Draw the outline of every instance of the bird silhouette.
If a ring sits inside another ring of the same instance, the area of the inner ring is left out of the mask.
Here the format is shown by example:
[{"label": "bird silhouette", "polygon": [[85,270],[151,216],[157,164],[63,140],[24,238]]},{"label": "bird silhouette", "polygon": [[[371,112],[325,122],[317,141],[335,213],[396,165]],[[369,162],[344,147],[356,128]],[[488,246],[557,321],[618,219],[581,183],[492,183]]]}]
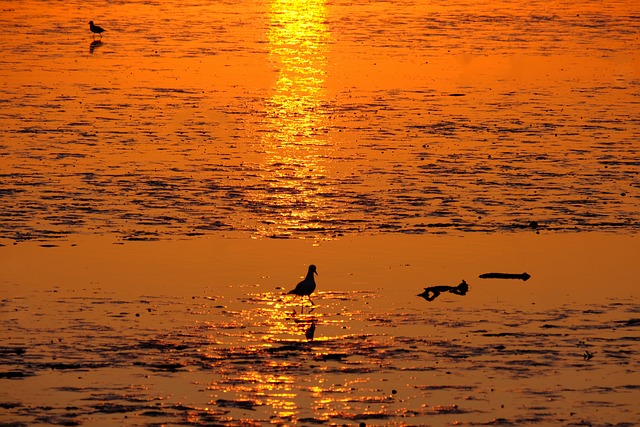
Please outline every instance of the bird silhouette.
[{"label": "bird silhouette", "polygon": [[288,292],[288,294],[292,294],[298,296],[307,296],[312,305],[315,305],[309,296],[315,291],[316,285],[314,278],[314,274],[317,275],[316,266],[314,265],[309,265],[306,277],[302,281],[298,283],[294,289]]},{"label": "bird silhouette", "polygon": [[93,21],[89,21],[90,32],[91,31],[94,35],[97,34],[101,36],[99,37],[102,37],[102,33],[107,30],[99,26],[95,25],[94,25]]}]

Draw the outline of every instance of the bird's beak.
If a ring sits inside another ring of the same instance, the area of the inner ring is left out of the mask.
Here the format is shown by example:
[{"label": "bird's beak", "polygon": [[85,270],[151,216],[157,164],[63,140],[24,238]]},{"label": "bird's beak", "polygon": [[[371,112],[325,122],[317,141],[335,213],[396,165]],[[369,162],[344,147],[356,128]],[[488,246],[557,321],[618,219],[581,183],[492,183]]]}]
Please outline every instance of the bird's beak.
[{"label": "bird's beak", "polygon": [[316,271],[314,271],[314,274],[318,275],[318,272]]}]

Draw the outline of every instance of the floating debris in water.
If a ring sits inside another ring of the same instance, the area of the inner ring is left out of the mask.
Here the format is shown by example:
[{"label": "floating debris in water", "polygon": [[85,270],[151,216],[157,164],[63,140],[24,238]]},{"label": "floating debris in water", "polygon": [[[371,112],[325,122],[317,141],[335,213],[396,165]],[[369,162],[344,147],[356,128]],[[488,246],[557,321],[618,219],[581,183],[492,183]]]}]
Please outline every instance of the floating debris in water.
[{"label": "floating debris in water", "polygon": [[532,277],[528,273],[524,272],[525,273],[498,273],[492,272],[494,273],[486,273],[479,275],[479,278],[488,279],[513,279],[525,281],[529,280]]},{"label": "floating debris in water", "polygon": [[464,279],[460,284],[456,286],[449,286],[443,285],[428,287],[422,293],[417,295],[421,297],[430,302],[434,300],[439,297],[441,293],[445,293],[446,292],[462,296],[466,295],[469,289],[469,286]]}]

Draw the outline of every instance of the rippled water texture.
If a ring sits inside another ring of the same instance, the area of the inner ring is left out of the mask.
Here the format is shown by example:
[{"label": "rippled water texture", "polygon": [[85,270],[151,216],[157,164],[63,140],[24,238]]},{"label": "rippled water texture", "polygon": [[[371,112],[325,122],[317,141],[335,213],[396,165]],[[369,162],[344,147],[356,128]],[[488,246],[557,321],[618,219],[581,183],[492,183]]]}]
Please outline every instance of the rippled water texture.
[{"label": "rippled water texture", "polygon": [[[388,425],[631,426],[640,424],[638,366],[640,314],[634,284],[619,278],[632,278],[629,250],[616,255],[604,246],[596,258],[609,267],[601,270],[592,260],[577,270],[578,260],[593,252],[588,240],[575,247],[560,244],[566,237],[533,236],[537,240],[568,250],[566,273],[552,265],[556,252],[519,246],[532,238],[519,233],[520,241],[502,238],[478,251],[478,240],[417,236],[380,236],[360,243],[361,251],[353,253],[353,243],[335,241],[316,246],[307,240],[240,239],[126,243],[122,245],[86,242],[52,249],[29,243],[2,248],[0,302],[0,424],[17,425],[328,425]],[[305,270],[301,258],[318,261],[318,290],[313,296],[314,305],[285,294]],[[532,276],[528,281],[478,279],[488,265],[502,265],[514,272],[526,265]],[[446,292],[429,302],[415,295],[426,285],[457,284],[462,277],[470,284],[466,296]],[[602,241],[634,245],[633,237]],[[283,266],[300,266],[298,273]]]},{"label": "rippled water texture", "polygon": [[[563,425],[585,421],[603,421],[597,414],[596,407],[616,422],[639,422],[635,399],[640,389],[636,376],[639,316],[637,304],[616,302],[548,311],[521,310],[500,306],[501,316],[495,317],[495,307],[464,309],[447,304],[430,307],[398,307],[389,311],[374,292],[321,292],[315,299],[319,307],[313,310],[273,293],[250,292],[241,305],[212,293],[191,298],[173,298],[157,295],[122,300],[99,288],[70,293],[52,289],[41,299],[47,306],[37,306],[29,296],[4,302],[2,312],[13,312],[2,327],[16,317],[35,316],[20,338],[13,336],[10,345],[1,346],[3,383],[15,392],[1,403],[5,419],[65,425],[120,425],[128,415],[133,425],[246,425],[282,424],[337,425],[360,422],[401,425],[442,425],[455,422],[474,425]],[[54,310],[60,311],[53,330],[45,322]]]},{"label": "rippled water texture", "polygon": [[[396,231],[406,233],[512,230],[534,224],[550,230],[637,230],[639,206],[639,48],[640,7],[636,1],[592,2],[493,2],[405,1],[373,2],[277,0],[230,2],[3,2],[0,17],[0,236],[14,240],[46,239],[73,234],[116,234],[125,239],[150,239],[238,231],[267,236],[326,237],[357,232]],[[108,30],[94,41],[86,23],[91,19]]]},{"label": "rippled water texture", "polygon": [[[630,237],[602,240],[598,250],[588,238],[571,249],[564,237],[532,236],[539,250],[531,250],[531,236],[517,234],[518,240],[502,237],[488,247],[485,240],[453,239],[449,236],[357,236],[361,250],[355,253],[353,242],[323,242],[319,248],[307,240],[241,239],[134,242],[118,245],[86,242],[52,249],[29,243],[1,248],[0,334],[0,425],[145,425],[310,426],[373,425],[634,426],[640,424],[639,397],[640,308],[637,302],[637,283],[630,282],[633,256],[628,250],[616,255],[609,244],[636,245]],[[313,296],[314,305],[285,294],[306,270],[300,260],[311,258],[318,262],[318,290]],[[427,285],[457,284],[462,277],[470,284],[467,295],[444,293],[430,302],[415,295]],[[479,279],[477,275],[496,264],[517,272],[525,264],[532,276],[528,281]],[[553,265],[557,255],[548,245],[566,250],[565,267]],[[595,252],[595,260],[574,268]],[[299,266],[297,273],[285,266]]]}]

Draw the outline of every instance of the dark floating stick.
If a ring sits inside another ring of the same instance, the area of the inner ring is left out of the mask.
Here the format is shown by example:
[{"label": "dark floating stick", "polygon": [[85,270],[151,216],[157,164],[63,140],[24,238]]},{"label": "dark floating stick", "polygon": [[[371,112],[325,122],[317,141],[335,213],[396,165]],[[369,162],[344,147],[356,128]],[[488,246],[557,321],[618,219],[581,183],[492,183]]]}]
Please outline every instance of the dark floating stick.
[{"label": "dark floating stick", "polygon": [[480,278],[487,279],[514,279],[526,281],[531,277],[527,272],[519,274],[515,273],[487,273],[479,275]]},{"label": "dark floating stick", "polygon": [[424,299],[428,301],[432,301],[439,297],[441,293],[447,292],[458,295],[464,296],[469,290],[469,286],[464,279],[460,284],[456,286],[447,286],[443,285],[424,288],[425,289],[423,293],[416,295],[424,298]]}]

